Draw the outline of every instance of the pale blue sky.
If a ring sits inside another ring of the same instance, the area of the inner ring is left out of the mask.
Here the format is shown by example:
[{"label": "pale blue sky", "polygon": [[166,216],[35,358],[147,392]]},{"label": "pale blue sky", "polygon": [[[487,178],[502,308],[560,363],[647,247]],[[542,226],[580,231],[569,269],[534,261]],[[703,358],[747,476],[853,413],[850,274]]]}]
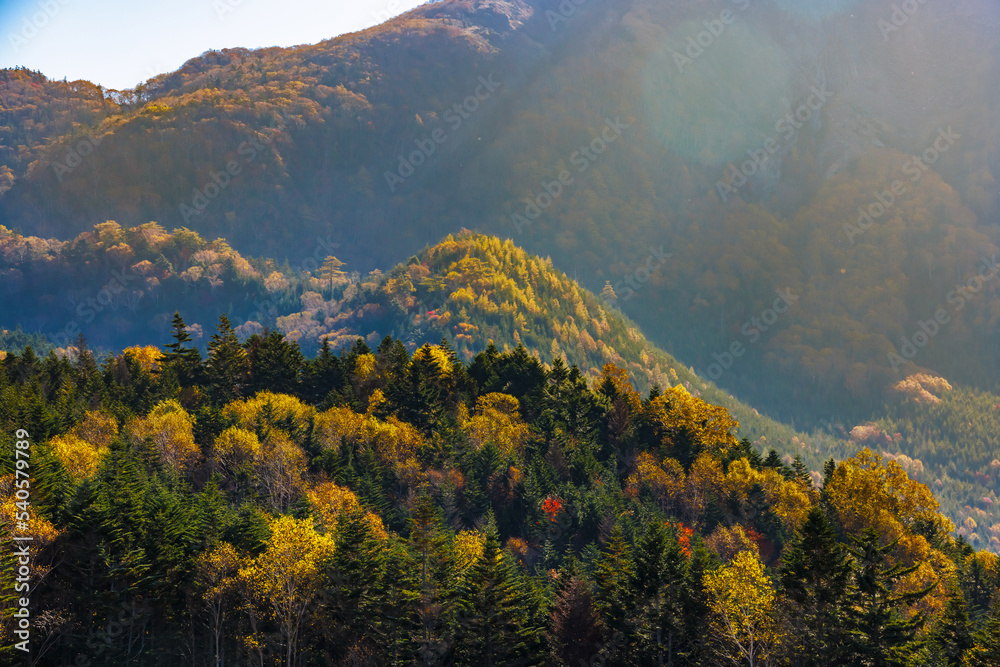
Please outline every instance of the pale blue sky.
[{"label": "pale blue sky", "polygon": [[25,66],[54,79],[87,79],[110,88],[129,88],[157,74],[177,69],[187,60],[208,50],[229,47],[258,47],[309,44],[372,26],[421,4],[425,0],[0,0],[0,68]]}]

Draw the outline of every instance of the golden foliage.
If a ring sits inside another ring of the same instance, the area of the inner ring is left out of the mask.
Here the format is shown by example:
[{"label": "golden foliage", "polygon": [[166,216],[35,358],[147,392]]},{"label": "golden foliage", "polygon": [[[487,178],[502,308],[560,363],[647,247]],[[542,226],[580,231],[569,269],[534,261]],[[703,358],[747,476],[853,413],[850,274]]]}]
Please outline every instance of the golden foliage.
[{"label": "golden foliage", "polygon": [[152,440],[164,462],[173,468],[191,470],[200,458],[200,451],[194,440],[193,430],[194,420],[174,398],[157,404],[147,417],[133,420],[126,426],[132,438],[137,441],[142,441],[148,438]]},{"label": "golden foliage", "polygon": [[704,401],[691,395],[685,388],[679,386],[665,390],[662,395],[650,402],[649,407],[651,420],[664,432],[677,428],[685,429],[702,448],[716,454],[723,454],[738,443],[734,434],[739,427],[739,423],[731,417],[725,408],[708,404]]},{"label": "golden foliage", "polygon": [[457,568],[461,573],[465,571],[479,560],[482,556],[484,551],[485,535],[477,530],[463,530],[456,535],[453,542],[453,548],[455,556]]},{"label": "golden foliage", "polygon": [[[306,491],[306,495],[314,509],[319,524],[323,527],[327,534],[335,536],[335,531],[338,520],[343,515],[361,511],[362,509],[356,495],[349,488],[339,486],[331,481],[324,481]],[[372,512],[366,512],[365,520],[373,536],[383,540],[388,538],[388,534],[380,517]]]},{"label": "golden foliage", "polygon": [[163,356],[162,350],[154,346],[134,346],[123,349],[123,354],[130,356],[137,361],[142,368],[148,372],[156,372],[159,368],[158,363]]},{"label": "golden foliage", "polygon": [[108,452],[108,447],[97,447],[71,433],[60,436],[54,436],[48,443],[53,453],[59,460],[74,480],[79,481],[94,475],[97,471],[101,460]]},{"label": "golden foliage", "polygon": [[78,437],[99,448],[108,448],[118,434],[118,425],[114,417],[100,411],[87,411],[83,420],[74,427],[71,432]]},{"label": "golden foliage", "polygon": [[764,490],[768,505],[782,521],[785,527],[790,533],[797,529],[808,513],[812,503],[812,499],[799,483],[787,480],[775,469],[754,470],[745,457],[731,463],[725,481],[726,491],[742,505],[748,501],[748,492],[755,484],[759,484]]},{"label": "golden foliage", "polygon": [[[412,458],[423,443],[423,439],[419,432],[409,424],[392,417],[384,421],[371,414],[360,415],[345,407],[335,407],[315,416],[315,433],[323,447],[338,450],[342,443],[353,449],[371,448],[382,463],[389,465]],[[379,400],[380,392],[372,395],[372,402]],[[369,408],[374,408],[370,402]]]},{"label": "golden foliage", "polygon": [[943,518],[937,513],[938,503],[926,486],[909,478],[903,468],[893,461],[884,461],[882,457],[865,448],[855,456],[838,465],[826,487],[828,497],[844,527],[852,534],[858,535],[868,526],[893,539],[901,535],[904,527],[910,527],[917,518],[925,518],[937,522]]},{"label": "golden foliage", "polygon": [[290,419],[297,428],[306,428],[310,417],[314,414],[314,409],[304,403],[296,397],[285,394],[279,394],[268,391],[263,391],[248,399],[235,401],[227,405],[223,412],[227,416],[237,419],[240,424],[247,428],[254,428],[266,406],[270,406],[274,418],[279,421]]},{"label": "golden foliage", "polygon": [[757,544],[746,532],[741,525],[737,524],[730,528],[720,524],[705,540],[706,546],[720,556],[724,561],[728,561],[741,552],[750,552],[759,558],[759,548]]},{"label": "golden foliage", "polygon": [[261,445],[256,434],[251,431],[234,426],[225,430],[216,438],[212,452],[213,462],[232,477],[249,473],[261,454]]},{"label": "golden foliage", "polygon": [[518,400],[512,396],[500,393],[492,393],[481,396],[477,401],[474,415],[461,423],[468,435],[470,445],[478,450],[491,441],[505,457],[518,456],[522,455],[530,434],[529,427],[520,418]]},{"label": "golden foliage", "polygon": [[753,551],[741,551],[727,565],[705,575],[704,586],[709,595],[710,605],[714,615],[713,624],[718,636],[727,640],[723,650],[727,658],[738,664],[763,664],[777,646],[781,638],[774,607],[777,596],[772,584],[765,574],[763,564]]}]

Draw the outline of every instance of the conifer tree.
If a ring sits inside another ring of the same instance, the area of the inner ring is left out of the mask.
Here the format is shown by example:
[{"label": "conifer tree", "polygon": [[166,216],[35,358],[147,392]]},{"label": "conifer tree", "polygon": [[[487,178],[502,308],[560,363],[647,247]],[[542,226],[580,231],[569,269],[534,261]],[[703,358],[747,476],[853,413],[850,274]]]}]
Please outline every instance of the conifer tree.
[{"label": "conifer tree", "polygon": [[171,325],[173,341],[164,345],[167,350],[161,361],[161,367],[172,374],[180,387],[188,387],[194,385],[199,379],[199,369],[201,361],[201,355],[196,347],[184,345],[192,341],[192,337],[187,331],[187,326],[179,312],[175,312]]},{"label": "conifer tree", "polygon": [[1000,667],[1000,596],[997,597],[981,628],[975,634],[973,638],[974,642],[971,648],[966,651],[963,660],[963,667]]},{"label": "conifer tree", "polygon": [[591,584],[579,570],[575,560],[571,559],[569,564],[560,575],[560,583],[550,615],[550,628],[548,637],[552,659],[558,664],[570,667],[583,664],[590,665],[592,659],[599,654],[602,644],[604,628],[596,608]]},{"label": "conifer tree", "polygon": [[788,611],[788,618],[793,630],[789,650],[792,664],[808,667],[836,666],[840,664],[838,655],[843,617],[842,605],[851,576],[851,564],[846,550],[838,541],[831,525],[820,508],[813,507],[788,547],[779,569],[784,594],[792,606]]},{"label": "conifer tree", "polygon": [[635,569],[631,583],[637,618],[637,647],[639,654],[647,656],[658,665],[677,665],[676,649],[682,625],[682,599],[685,570],[684,565],[685,561],[678,543],[670,538],[663,524],[659,521],[651,521],[636,546],[634,561]]},{"label": "conifer tree", "polygon": [[518,573],[512,559],[501,547],[495,520],[490,512],[488,516],[482,555],[467,572],[462,583],[456,651],[456,662],[487,667],[540,664],[542,658],[539,645],[542,630],[532,622],[531,595],[528,585]]},{"label": "conifer tree", "polygon": [[948,667],[961,667],[963,656],[973,647],[973,641],[964,593],[960,589],[954,588],[949,591],[947,603],[931,635],[932,645],[941,656]]},{"label": "conifer tree", "polygon": [[902,607],[916,602],[929,594],[936,584],[924,589],[907,593],[894,593],[896,581],[917,570],[919,566],[887,565],[885,556],[896,547],[898,539],[879,547],[880,535],[872,528],[868,528],[858,538],[853,538],[855,546],[850,550],[854,558],[853,582],[847,594],[846,616],[845,663],[851,665],[870,665],[874,667],[901,667],[907,664],[907,648],[925,620],[921,612],[906,620],[902,613]]},{"label": "conifer tree", "polygon": [[221,314],[216,333],[212,336],[208,346],[208,356],[205,366],[205,380],[212,398],[218,404],[224,405],[239,397],[246,381],[247,369],[247,360],[246,353],[233,331],[231,323],[226,315]]}]

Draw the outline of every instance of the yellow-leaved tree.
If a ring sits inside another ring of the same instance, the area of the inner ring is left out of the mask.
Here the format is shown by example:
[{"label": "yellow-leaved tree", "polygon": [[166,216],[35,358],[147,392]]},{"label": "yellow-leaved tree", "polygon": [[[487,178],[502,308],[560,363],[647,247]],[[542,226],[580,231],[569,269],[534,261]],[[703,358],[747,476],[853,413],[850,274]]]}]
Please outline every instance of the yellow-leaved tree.
[{"label": "yellow-leaved tree", "polygon": [[200,456],[200,450],[195,443],[193,430],[194,420],[184,409],[178,400],[170,399],[157,404],[145,418],[136,419],[130,422],[128,430],[133,439],[140,442],[149,437],[166,465],[178,470],[189,470],[194,467]]},{"label": "yellow-leaved tree", "polygon": [[48,443],[53,452],[76,482],[89,477],[96,473],[101,459],[108,453],[110,444],[118,434],[118,425],[114,418],[100,411],[89,411],[85,413],[84,419],[69,432],[60,436],[54,436]]},{"label": "yellow-leaved tree", "polygon": [[477,450],[481,449],[487,442],[492,442],[504,457],[520,456],[523,452],[530,435],[529,427],[521,420],[518,400],[513,396],[500,393],[489,393],[478,398],[473,416],[461,424],[468,434],[469,444]]},{"label": "yellow-leaved tree", "polygon": [[[946,555],[931,545],[927,538],[913,530],[916,522],[920,522],[923,531],[931,529],[945,535],[954,530],[953,522],[937,512],[939,505],[928,487],[909,478],[905,470],[895,461],[887,460],[865,448],[855,456],[839,463],[825,486],[827,497],[839,520],[850,535],[857,536],[871,526],[886,542],[899,539],[889,556],[890,564],[918,568],[897,583],[896,594],[922,590],[936,581],[950,581],[955,575],[955,565]],[[947,596],[947,586],[938,586],[910,610],[936,614],[944,608]]]},{"label": "yellow-leaved tree", "polygon": [[665,444],[670,446],[673,456],[686,465],[703,450],[718,456],[723,455],[738,444],[735,434],[740,425],[723,407],[711,405],[693,396],[683,386],[679,386],[666,389],[664,393],[651,401],[648,408],[650,420],[661,434]]},{"label": "yellow-leaved tree", "polygon": [[213,638],[213,646],[216,666],[221,664],[222,642],[227,612],[236,581],[240,560],[235,548],[227,542],[222,542],[214,548],[199,555],[195,563],[195,581],[202,590],[202,601],[208,613],[209,619],[209,628]]},{"label": "yellow-leaved tree", "polygon": [[333,537],[317,533],[310,520],[281,516],[271,523],[271,536],[263,553],[245,563],[238,571],[238,578],[248,604],[263,611],[279,625],[283,641],[286,667],[293,667],[298,664],[299,649],[298,640],[307,615],[324,585],[325,580],[323,564],[333,555],[334,546]]},{"label": "yellow-leaved tree", "polygon": [[709,595],[709,603],[713,613],[712,626],[716,652],[724,662],[751,667],[767,665],[771,656],[775,654],[781,639],[780,628],[776,618],[775,604],[777,596],[774,588],[764,571],[764,567],[757,555],[751,551],[741,551],[726,565],[704,576],[704,586]]},{"label": "yellow-leaved tree", "polygon": [[[323,481],[306,491],[306,495],[313,508],[317,521],[324,530],[326,534],[334,536],[339,518],[344,515],[362,511],[361,505],[355,493],[346,487],[342,487],[331,481]],[[387,539],[388,535],[381,517],[371,512],[367,512],[364,517],[372,536],[381,539]]]}]

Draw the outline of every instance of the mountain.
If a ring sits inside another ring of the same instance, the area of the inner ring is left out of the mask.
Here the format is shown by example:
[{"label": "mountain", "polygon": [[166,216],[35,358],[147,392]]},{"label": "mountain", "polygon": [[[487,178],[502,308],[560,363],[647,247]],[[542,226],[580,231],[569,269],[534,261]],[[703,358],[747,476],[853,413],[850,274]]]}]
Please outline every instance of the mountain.
[{"label": "mountain", "polygon": [[[185,229],[168,234],[153,222],[130,230],[105,222],[69,243],[22,237],[0,229],[0,254],[13,264],[3,275],[5,281],[30,295],[18,318],[30,332],[36,326],[49,337],[36,351],[44,355],[51,347],[70,348],[81,333],[103,353],[137,345],[157,345],[171,334],[174,311],[180,309],[195,345],[206,346],[219,315],[227,313],[241,339],[274,331],[300,346],[305,355],[316,356],[324,340],[333,351],[350,348],[360,339],[373,348],[387,336],[399,340],[411,354],[421,346],[447,340],[460,360],[470,362],[493,342],[501,352],[518,349],[547,365],[559,357],[593,383],[599,382],[607,363],[622,368],[640,393],[680,386],[697,398],[726,408],[755,447],[774,450],[788,463],[797,455],[817,479],[827,458],[843,459],[865,446],[902,465],[913,478],[932,487],[944,512],[974,546],[1000,549],[1000,520],[994,508],[1000,492],[1000,396],[947,382],[941,377],[917,373],[897,382],[885,402],[868,418],[848,422],[829,412],[817,428],[794,428],[757,411],[754,393],[744,402],[654,345],[619,308],[629,300],[608,285],[599,298],[553,267],[553,260],[530,255],[511,241],[464,231],[427,248],[386,272],[357,273],[318,246],[313,266],[279,266],[273,260],[245,259],[220,238],[210,243]],[[0,338],[10,350],[20,352],[31,339],[11,331]],[[728,372],[737,371],[743,355],[735,355]],[[88,286],[108,281],[96,292]]]},{"label": "mountain", "polygon": [[[425,5],[381,26],[310,46],[209,52],[130,91],[96,91],[85,83],[61,84],[29,75],[71,109],[72,121],[50,122],[36,138],[26,128],[42,121],[23,111],[6,113],[12,128],[5,161],[9,189],[0,199],[0,223],[29,235],[68,238],[107,219],[132,227],[155,219],[167,228],[185,226],[209,238],[224,236],[240,251],[301,263],[301,239],[330,238],[340,258],[364,271],[393,264],[460,227],[511,238],[599,292],[605,281],[636,294],[623,308],[662,346],[772,414],[814,424],[831,411],[853,421],[872,415],[897,382],[920,371],[996,392],[996,280],[977,285],[975,272],[997,255],[1000,133],[989,112],[1000,95],[996,5],[980,0],[924,7],[903,22],[889,0],[820,3],[814,12],[783,2],[537,2],[442,2]],[[765,328],[755,325],[782,289],[801,295],[796,307]],[[716,357],[754,338],[738,368],[722,377]],[[947,320],[923,349],[922,326],[941,311]],[[662,247],[671,260],[649,270],[649,249]],[[23,89],[27,73],[7,72],[8,89]]]},{"label": "mountain", "polygon": [[[829,459],[813,474],[799,455],[786,464],[773,448],[765,457],[730,411],[699,398],[719,394],[647,344],[614,309],[508,241],[468,233],[450,238],[384,275],[373,272],[356,283],[331,258],[319,278],[300,274],[299,281],[331,293],[301,292],[305,312],[277,319],[291,334],[258,331],[242,342],[228,318],[220,317],[205,354],[192,343],[192,325],[176,314],[163,347],[135,346],[99,361],[83,343],[65,355],[0,354],[0,498],[3,546],[19,556],[0,560],[0,580],[10,612],[0,619],[0,653],[12,664],[21,649],[49,663],[246,664],[482,664],[566,666],[591,659],[616,665],[741,663],[749,645],[771,664],[942,664],[964,657],[970,662],[997,653],[999,559],[960,538],[929,488],[907,474],[914,461],[861,448],[840,462]],[[313,359],[302,355],[307,319],[329,325],[388,323],[391,306],[421,318],[405,341],[386,336],[373,348],[358,336],[336,354],[328,342]],[[556,354],[545,364],[527,346],[555,331],[568,358],[608,360],[590,378]],[[476,328],[523,340],[517,347],[476,344]],[[681,383],[639,393],[624,365],[637,377],[681,379]],[[950,390],[943,383],[913,377],[915,400]],[[463,332],[436,345],[414,339],[451,329]],[[94,247],[122,231],[104,226]],[[636,364],[606,346],[615,341]]]}]

